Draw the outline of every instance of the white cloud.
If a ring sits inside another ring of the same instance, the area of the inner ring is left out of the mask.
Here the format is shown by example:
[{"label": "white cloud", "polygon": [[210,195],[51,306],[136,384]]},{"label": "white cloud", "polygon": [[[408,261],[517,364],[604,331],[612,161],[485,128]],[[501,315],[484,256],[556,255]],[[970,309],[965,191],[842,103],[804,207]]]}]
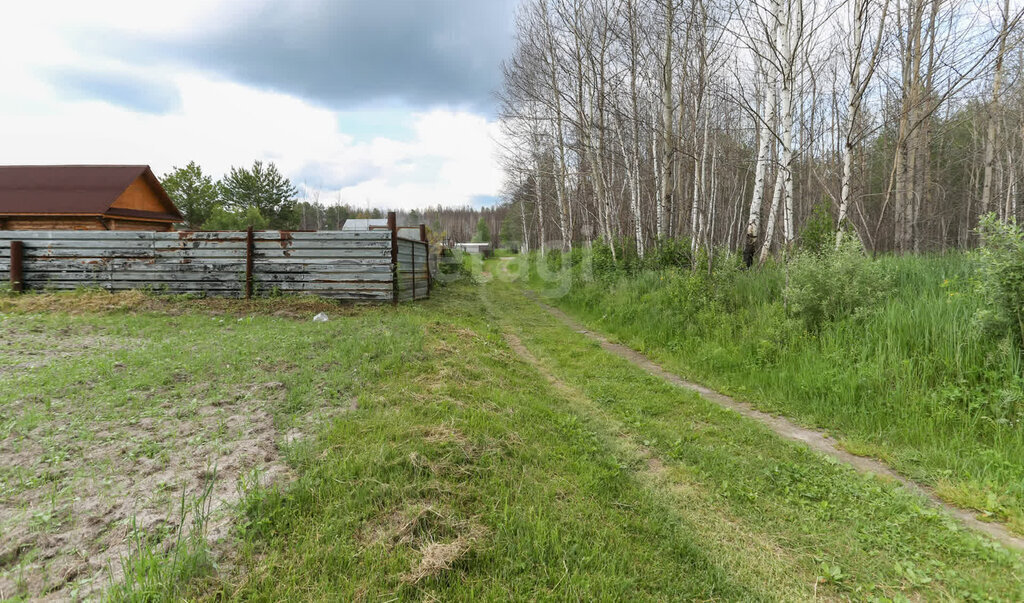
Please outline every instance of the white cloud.
[{"label": "white cloud", "polygon": [[[363,144],[347,143],[334,150],[334,159],[326,162],[334,168],[334,174],[344,177],[352,167],[372,170],[376,176],[353,185],[340,187],[325,187],[315,182],[307,182],[309,186],[321,191],[321,199],[342,200],[357,206],[375,206],[393,209],[409,209],[440,205],[453,206],[468,205],[473,197],[484,195],[497,195],[502,182],[502,174],[498,166],[496,156],[499,131],[495,123],[473,114],[443,110],[434,110],[429,112],[412,114],[414,136],[406,142],[379,137]],[[330,157],[332,152],[328,151],[323,156]]]},{"label": "white cloud", "polygon": [[[116,60],[82,56],[73,50],[72,37],[91,26],[154,29],[157,25],[174,30],[188,28],[206,8],[204,3],[173,4],[173,11],[148,8],[139,13],[140,3],[133,1],[101,4],[69,2],[65,11],[49,3],[23,4],[19,14],[7,14],[0,27],[0,76],[5,84],[0,106],[0,164],[56,163],[147,163],[159,174],[193,159],[217,177],[234,165],[247,165],[256,159],[274,161],[285,174],[325,202],[343,201],[357,205],[404,209],[437,205],[464,205],[477,195],[497,195],[502,181],[496,158],[497,124],[470,112],[439,109],[407,116],[412,129],[407,136],[392,130],[384,133],[401,139],[339,131],[339,113],[294,96],[266,91],[181,68],[169,72],[166,66],[148,71]],[[168,114],[151,114],[117,105],[116,101],[70,96],[54,73],[74,68],[96,72],[106,69],[124,76],[134,75],[142,82],[158,77],[178,90],[181,103]],[[350,123],[359,111],[345,111],[345,121]]]}]

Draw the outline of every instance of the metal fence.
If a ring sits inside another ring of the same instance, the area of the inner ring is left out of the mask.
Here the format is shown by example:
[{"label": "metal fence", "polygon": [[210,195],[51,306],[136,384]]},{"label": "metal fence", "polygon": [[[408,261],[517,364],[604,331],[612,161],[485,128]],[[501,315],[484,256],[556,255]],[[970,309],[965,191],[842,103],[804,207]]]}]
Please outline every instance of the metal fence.
[{"label": "metal fence", "polygon": [[101,287],[112,291],[142,288],[165,292],[237,297],[274,293],[304,293],[346,300],[399,301],[426,298],[430,292],[429,244],[399,236],[397,229],[356,232],[329,231],[311,232],[273,231],[208,232],[58,231],[0,231],[0,277],[10,281],[16,290],[67,290],[82,287]]}]

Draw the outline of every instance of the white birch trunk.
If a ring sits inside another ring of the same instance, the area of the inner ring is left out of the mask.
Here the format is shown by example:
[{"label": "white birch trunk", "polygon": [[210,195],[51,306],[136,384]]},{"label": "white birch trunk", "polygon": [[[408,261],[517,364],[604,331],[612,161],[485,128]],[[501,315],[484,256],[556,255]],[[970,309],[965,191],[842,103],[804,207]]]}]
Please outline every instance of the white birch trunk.
[{"label": "white birch trunk", "polygon": [[673,129],[673,121],[672,64],[674,29],[675,5],[676,0],[665,0],[666,8],[666,23],[664,57],[662,80],[662,123],[663,135],[662,166],[660,173],[660,185],[657,202],[656,216],[657,224],[657,237],[662,240],[668,238],[668,222],[667,209],[672,203],[671,173],[672,169],[674,136]]},{"label": "white birch trunk", "polygon": [[699,171],[695,180],[695,194],[699,189],[699,197],[696,193],[694,206],[697,210],[697,234],[694,238],[693,251],[695,258],[697,243],[706,244],[707,212],[706,208],[710,202],[707,192],[706,173],[707,164],[709,121],[710,111],[705,109],[702,142],[702,147],[699,165]]},{"label": "white birch trunk", "polygon": [[843,152],[843,167],[840,200],[836,234],[836,249],[841,245],[845,223],[852,196],[852,186],[853,156],[855,144],[855,130],[861,103],[860,60],[863,43],[864,22],[867,4],[867,0],[850,0],[852,11],[853,42],[851,54],[850,75],[848,91],[849,95]]},{"label": "white birch trunk", "polygon": [[714,252],[714,234],[717,212],[718,190],[718,146],[716,141],[712,151],[712,157],[710,169],[710,184],[708,222],[705,234],[705,243],[707,251],[709,267],[708,268],[710,276],[712,263]]},{"label": "white birch trunk", "polygon": [[759,260],[760,265],[764,264],[770,252],[771,246],[773,242],[775,227],[783,186],[782,169],[779,168],[775,183],[771,204],[768,215],[768,221],[766,225],[763,244],[761,250]]},{"label": "white birch trunk", "polygon": [[624,162],[626,166],[626,182],[629,192],[631,214],[634,222],[634,233],[636,237],[636,249],[639,257],[643,258],[644,247],[642,238],[643,232],[641,219],[638,166],[633,163],[637,154],[629,151],[627,147],[627,143],[622,132],[622,128],[619,117],[615,120],[616,132]]},{"label": "white birch trunk", "polygon": [[520,206],[522,237],[522,245],[521,254],[528,254],[530,249],[529,240],[529,232],[525,206],[525,200],[521,199],[519,204]]},{"label": "white birch trunk", "polygon": [[699,240],[698,223],[698,205],[700,197],[700,160],[695,155],[694,160],[694,172],[690,221],[691,243],[691,254],[695,259]]},{"label": "white birch trunk", "polygon": [[539,244],[539,248],[542,255],[546,254],[546,235],[542,189],[542,170],[539,147],[536,152],[535,190],[538,218]]},{"label": "white birch trunk", "polygon": [[637,18],[635,11],[635,0],[627,0],[627,17],[629,30],[630,56],[630,96],[632,115],[632,139],[629,166],[631,185],[631,208],[634,220],[634,231],[636,239],[636,249],[639,257],[643,258],[645,254],[645,248],[640,193],[640,138],[639,134],[640,118],[637,81],[639,74],[639,36]]},{"label": "white birch trunk", "polygon": [[1004,215],[1004,221],[1011,222],[1016,220],[1016,207],[1015,202],[1017,182],[1016,177],[1016,168],[1014,161],[1012,150],[1008,150],[1006,155],[1007,173],[1007,180]]},{"label": "white birch trunk", "polygon": [[765,96],[759,130],[759,147],[756,161],[754,187],[750,203],[744,250],[744,262],[748,267],[752,265],[757,244],[761,236],[761,217],[767,169],[771,153],[772,144],[774,140],[770,125],[774,118],[777,90],[777,77],[767,77],[767,71],[765,81],[766,85]]},{"label": "white birch trunk", "polygon": [[788,5],[779,41],[783,51],[783,77],[781,107],[782,152],[780,173],[783,179],[784,241],[787,248],[791,246],[795,237],[793,219],[793,176],[792,172],[793,152],[793,89],[795,81],[795,45],[792,2],[799,4],[803,0],[785,0]]},{"label": "white birch trunk", "polygon": [[1009,0],[1005,0],[1002,10],[1003,24],[1000,32],[999,47],[995,62],[995,69],[993,81],[992,101],[989,110],[985,151],[985,163],[983,187],[981,202],[981,210],[982,214],[988,213],[992,196],[993,166],[995,157],[996,129],[997,114],[999,106],[999,97],[1002,75],[1002,69],[1010,18],[1009,7]]},{"label": "white birch trunk", "polygon": [[568,206],[568,196],[566,191],[565,180],[567,176],[565,153],[565,146],[561,92],[558,80],[558,55],[547,4],[547,0],[541,0],[540,5],[546,34],[548,73],[554,104],[554,114],[557,154],[557,163],[554,175],[557,202],[559,210],[559,224],[561,239],[561,246],[564,252],[570,250],[571,244],[570,208]]}]

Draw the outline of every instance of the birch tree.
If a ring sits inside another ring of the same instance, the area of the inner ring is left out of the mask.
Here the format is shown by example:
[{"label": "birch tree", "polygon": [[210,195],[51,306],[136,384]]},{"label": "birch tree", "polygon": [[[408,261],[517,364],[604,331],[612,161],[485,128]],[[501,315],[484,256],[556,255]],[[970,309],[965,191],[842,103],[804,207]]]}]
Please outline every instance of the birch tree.
[{"label": "birch tree", "polygon": [[657,235],[660,240],[668,238],[668,210],[673,205],[672,190],[672,170],[675,160],[674,127],[673,52],[673,43],[675,31],[676,0],[663,0],[665,25],[664,30],[664,49],[661,78],[662,122],[662,172],[660,178],[660,189],[657,202]]},{"label": "birch tree", "polygon": [[836,233],[836,247],[840,247],[853,193],[853,157],[856,146],[860,143],[864,135],[864,129],[859,125],[860,112],[864,97],[872,79],[881,51],[889,0],[884,0],[877,22],[877,34],[866,64],[866,75],[861,76],[864,51],[864,39],[871,25],[870,10],[873,0],[848,0],[851,16],[851,45],[848,51],[849,57],[849,74],[846,125],[844,132],[841,190]]},{"label": "birch tree", "polygon": [[763,65],[763,60],[758,56],[758,75],[763,78],[762,108],[758,121],[758,148],[753,189],[749,208],[743,256],[746,267],[751,267],[761,236],[761,214],[768,164],[771,157],[774,139],[770,123],[774,120],[777,91],[777,71]]},{"label": "birch tree", "polygon": [[[546,250],[548,235],[558,231],[564,251],[595,236],[621,261],[620,241],[629,241],[632,256],[648,256],[651,245],[672,237],[689,236],[693,254],[702,248],[713,258],[721,247],[740,253],[749,266],[793,245],[812,207],[829,198],[837,219],[836,245],[851,224],[872,251],[919,251],[974,244],[969,235],[983,206],[1006,219],[1017,215],[1022,177],[1022,64],[1016,0],[1000,0],[998,16],[987,22],[967,0],[802,0],[524,0],[517,18],[516,51],[507,63],[501,117],[510,141],[506,166],[519,222],[525,222],[530,248]],[[834,77],[842,81],[838,86],[821,85]]]},{"label": "birch tree", "polygon": [[539,19],[542,30],[544,53],[543,57],[546,68],[546,75],[549,81],[554,123],[556,161],[554,178],[559,217],[559,225],[562,251],[568,251],[571,247],[570,207],[566,187],[567,172],[566,167],[566,149],[562,100],[562,93],[559,81],[559,67],[562,61],[558,51],[559,45],[556,40],[556,35],[547,0],[538,0]]},{"label": "birch tree", "polygon": [[1010,29],[1011,20],[1009,0],[1003,0],[1001,12],[1001,27],[998,39],[998,49],[995,60],[991,102],[989,106],[985,154],[983,190],[981,200],[981,214],[987,214],[992,196],[993,168],[996,152],[996,138],[997,116],[999,109],[999,98],[1003,69],[1003,64],[1007,39]]}]

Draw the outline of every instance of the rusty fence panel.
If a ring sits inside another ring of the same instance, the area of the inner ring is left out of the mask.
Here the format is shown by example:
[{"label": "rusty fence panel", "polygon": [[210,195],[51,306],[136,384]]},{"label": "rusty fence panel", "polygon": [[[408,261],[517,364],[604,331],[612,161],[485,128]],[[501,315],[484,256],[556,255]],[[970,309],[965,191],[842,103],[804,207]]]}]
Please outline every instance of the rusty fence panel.
[{"label": "rusty fence panel", "polygon": [[401,295],[401,281],[412,276],[403,262],[420,264],[419,248],[414,259],[403,239],[393,240],[392,232],[379,230],[360,232],[327,231],[313,232],[270,231],[238,232],[26,231],[0,231],[0,277],[10,278],[12,240],[23,242],[23,280],[27,290],[63,290],[96,286],[111,290],[146,288],[158,291],[239,297],[250,291],[254,295],[273,293],[306,293],[346,300],[391,301],[398,286],[400,299],[422,298],[419,271],[415,273],[414,297]]},{"label": "rusty fence panel", "polygon": [[398,237],[397,242],[397,277],[396,282],[399,301],[428,298],[430,290],[429,247],[427,242]]}]

